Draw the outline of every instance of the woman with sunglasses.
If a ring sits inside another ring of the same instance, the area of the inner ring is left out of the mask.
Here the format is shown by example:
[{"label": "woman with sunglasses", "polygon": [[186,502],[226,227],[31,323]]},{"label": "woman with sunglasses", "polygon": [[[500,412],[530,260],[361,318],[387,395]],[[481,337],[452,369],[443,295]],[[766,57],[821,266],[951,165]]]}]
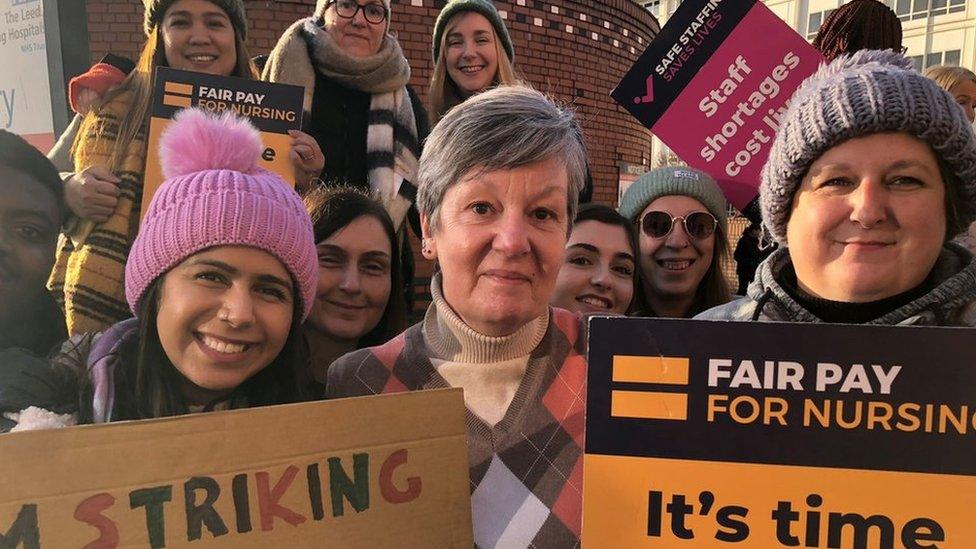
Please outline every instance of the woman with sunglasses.
[{"label": "woman with sunglasses", "polygon": [[689,318],[705,310],[730,301],[730,292],[720,267],[722,259],[728,254],[725,198],[715,181],[705,173],[686,167],[664,167],[650,171],[639,178],[628,188],[620,202],[619,212],[638,227],[639,265],[643,282],[642,303],[638,305],[638,314],[645,316]]},{"label": "woman with sunglasses", "polygon": [[976,326],[976,263],[968,251],[953,241],[976,217],[976,138],[963,110],[959,108],[951,94],[914,70],[910,60],[892,51],[865,50],[829,63],[804,82],[792,98],[762,174],[760,198],[764,224],[781,246],[760,267],[746,297],[703,314],[700,318],[893,325],[898,324],[957,326]]}]

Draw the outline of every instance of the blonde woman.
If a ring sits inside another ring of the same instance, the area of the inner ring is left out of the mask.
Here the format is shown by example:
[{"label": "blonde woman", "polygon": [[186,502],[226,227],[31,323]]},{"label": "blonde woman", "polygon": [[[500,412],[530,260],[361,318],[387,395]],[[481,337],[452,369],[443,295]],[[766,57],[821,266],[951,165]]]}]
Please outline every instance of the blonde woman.
[{"label": "blonde woman", "polygon": [[514,48],[507,29],[498,11],[489,0],[450,0],[442,10],[435,24],[432,47],[435,66],[429,92],[432,122],[436,124],[450,109],[476,94],[498,85],[509,85],[521,82],[513,67]]},{"label": "blonde woman", "polygon": [[976,74],[969,70],[958,66],[940,66],[927,68],[923,75],[933,80],[941,87],[952,94],[957,103],[963,108],[971,124],[976,120]]}]

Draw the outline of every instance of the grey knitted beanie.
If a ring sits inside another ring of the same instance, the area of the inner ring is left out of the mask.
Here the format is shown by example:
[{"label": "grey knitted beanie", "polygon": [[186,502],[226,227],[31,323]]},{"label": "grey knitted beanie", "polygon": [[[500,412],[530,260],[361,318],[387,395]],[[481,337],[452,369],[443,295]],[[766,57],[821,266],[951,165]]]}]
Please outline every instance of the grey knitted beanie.
[{"label": "grey knitted beanie", "polygon": [[794,197],[811,164],[826,151],[848,139],[880,132],[904,132],[926,142],[940,159],[958,178],[961,184],[959,194],[964,204],[959,204],[962,226],[967,227],[976,217],[976,138],[967,117],[950,94],[914,70],[911,60],[894,51],[862,50],[824,65],[801,85],[795,93],[782,120],[761,177],[760,202],[764,223],[771,234],[781,245],[786,245],[786,229]]},{"label": "grey knitted beanie", "polygon": [[442,9],[435,23],[432,44],[433,59],[435,63],[439,58],[440,49],[444,31],[449,20],[456,14],[467,11],[477,12],[486,18],[491,24],[507,55],[509,61],[514,62],[514,47],[508,31],[498,11],[490,0],[450,0]]},{"label": "grey knitted beanie", "polygon": [[727,210],[725,197],[713,178],[701,171],[686,167],[662,167],[647,172],[632,183],[624,193],[618,208],[621,215],[633,223],[649,204],[660,197],[677,195],[691,197],[702,203],[710,213],[718,219],[719,226],[723,234],[727,234]]},{"label": "grey knitted beanie", "polygon": [[[243,41],[247,39],[247,26],[245,10],[243,0],[207,0],[224,10],[228,15],[236,31]],[[143,0],[144,6],[144,32],[148,37],[154,28],[160,24],[167,10],[177,0]]]}]

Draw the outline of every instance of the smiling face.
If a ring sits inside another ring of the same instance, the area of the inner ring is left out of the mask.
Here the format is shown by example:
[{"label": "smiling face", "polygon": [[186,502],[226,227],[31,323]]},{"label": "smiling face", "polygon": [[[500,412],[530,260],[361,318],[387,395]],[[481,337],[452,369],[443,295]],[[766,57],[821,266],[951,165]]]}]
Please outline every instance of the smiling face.
[{"label": "smiling face", "polygon": [[483,91],[492,85],[496,78],[498,70],[498,50],[492,25],[484,16],[475,12],[463,12],[453,17],[448,24],[445,38],[444,53],[448,75],[455,84],[463,99]]},{"label": "smiling face", "polygon": [[941,250],[946,233],[945,186],[934,154],[927,144],[907,134],[883,133],[848,140],[828,150],[811,165],[793,201],[787,232],[790,254],[801,288],[821,298],[846,302],[870,302],[903,293],[921,284],[931,270]]},{"label": "smiling face", "polygon": [[[704,239],[697,239],[689,236],[680,220],[677,220],[667,237],[655,238],[641,231],[639,235],[640,263],[648,284],[645,290],[648,300],[657,309],[663,309],[659,304],[664,301],[679,301],[692,299],[711,265],[715,246],[715,236],[714,232]],[[708,212],[707,208],[696,199],[686,196],[673,195],[660,197],[649,204],[637,219],[642,219],[648,212],[655,211],[665,212],[672,217],[685,217],[694,212]]]},{"label": "smiling face", "polygon": [[471,171],[447,190],[441,203],[436,227],[425,216],[422,220],[424,235],[428,240],[427,259],[437,259],[441,269],[443,297],[466,324],[483,335],[496,336],[509,335],[546,311],[564,253],[568,223],[568,175],[564,165],[554,160],[545,160],[513,169],[482,173]]},{"label": "smiling face", "polygon": [[55,196],[43,188],[42,184],[23,172],[0,167],[0,305],[5,310],[24,312],[24,306],[32,299],[46,291],[45,284],[53,266],[59,226],[59,210]]},{"label": "smiling face", "polygon": [[391,293],[391,271],[392,251],[389,239],[380,222],[369,214],[357,218],[318,244],[319,276],[316,299],[308,321],[316,330],[335,339],[355,341],[375,328],[383,316]]},{"label": "smiling face", "polygon": [[976,82],[963,78],[949,90],[959,105],[962,106],[969,121],[972,123],[976,120],[976,94]]},{"label": "smiling face", "polygon": [[564,262],[559,272],[551,305],[582,313],[626,313],[633,296],[635,259],[624,228],[588,219],[575,225],[566,246]]},{"label": "smiling face", "polygon": [[294,314],[294,291],[289,273],[279,260],[265,251],[243,246],[220,246],[196,253],[166,273],[163,278],[157,316],[157,326],[160,342],[167,357],[188,382],[188,400],[209,400],[227,394],[271,363],[281,351],[287,339]]},{"label": "smiling face", "polygon": [[170,68],[226,76],[231,75],[237,64],[237,54],[234,28],[226,12],[215,4],[207,0],[177,0],[167,10],[160,26],[160,34],[163,41],[166,60]]},{"label": "smiling face", "polygon": [[[362,7],[372,4],[374,9],[384,7],[383,3],[374,1],[358,3],[354,0],[339,0],[330,5],[324,12],[324,28],[343,51],[348,54],[355,57],[368,57],[378,53],[382,44],[388,23],[389,18],[379,23],[370,23],[366,18]],[[352,11],[355,6],[360,8],[352,18],[346,18],[338,15],[339,4],[344,4],[343,11],[347,10]]]}]

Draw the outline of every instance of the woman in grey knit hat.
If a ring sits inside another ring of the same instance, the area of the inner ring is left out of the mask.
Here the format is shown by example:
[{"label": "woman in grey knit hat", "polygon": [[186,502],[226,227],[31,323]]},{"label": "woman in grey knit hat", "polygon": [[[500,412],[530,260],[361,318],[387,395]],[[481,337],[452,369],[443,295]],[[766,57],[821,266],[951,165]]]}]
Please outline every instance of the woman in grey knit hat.
[{"label": "woman in grey knit hat", "polygon": [[766,228],[782,247],[761,265],[746,297],[698,316],[705,319],[764,320],[807,322],[973,326],[976,321],[976,264],[968,250],[950,241],[976,219],[976,138],[964,113],[950,94],[912,69],[909,59],[890,51],[865,50],[832,61],[803,83],[791,101],[761,177],[760,202]]}]

